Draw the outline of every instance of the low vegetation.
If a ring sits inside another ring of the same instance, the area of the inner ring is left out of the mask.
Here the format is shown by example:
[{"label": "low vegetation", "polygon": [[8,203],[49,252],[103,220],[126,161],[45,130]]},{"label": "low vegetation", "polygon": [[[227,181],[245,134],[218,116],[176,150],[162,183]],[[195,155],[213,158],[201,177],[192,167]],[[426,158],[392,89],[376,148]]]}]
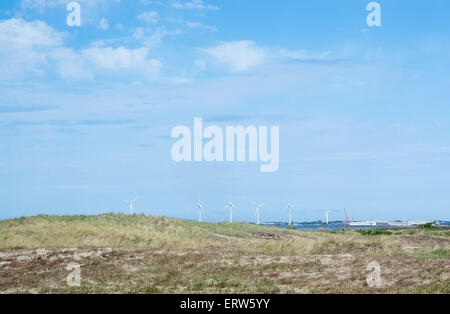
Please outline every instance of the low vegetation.
[{"label": "low vegetation", "polygon": [[[97,216],[72,216],[58,217],[42,216],[0,221],[0,292],[7,293],[235,293],[450,293],[450,230],[437,228],[356,230],[329,231],[321,230],[311,231],[273,228],[242,223],[232,224],[226,223],[212,224],[141,215],[117,215],[110,214]],[[65,279],[70,272],[66,268],[68,264],[74,262],[81,265],[81,287],[69,287]],[[373,260],[380,264],[382,283],[377,287],[370,287],[365,280],[372,270],[366,268]]]},{"label": "low vegetation", "polygon": [[390,235],[393,233],[389,230],[381,229],[362,229],[358,231],[363,235],[369,236],[386,235]]}]

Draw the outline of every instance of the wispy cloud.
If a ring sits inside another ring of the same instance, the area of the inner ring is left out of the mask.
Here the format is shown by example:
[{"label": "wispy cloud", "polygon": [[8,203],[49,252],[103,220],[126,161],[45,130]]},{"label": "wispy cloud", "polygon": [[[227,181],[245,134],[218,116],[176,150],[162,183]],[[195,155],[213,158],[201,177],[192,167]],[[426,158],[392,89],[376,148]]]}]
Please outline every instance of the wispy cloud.
[{"label": "wispy cloud", "polygon": [[177,19],[171,18],[166,18],[165,21],[171,23],[180,24],[187,27],[187,28],[194,29],[201,29],[211,31],[217,31],[217,27],[212,25],[208,25],[197,21],[187,21],[181,18],[175,18]]},{"label": "wispy cloud", "polygon": [[148,48],[154,48],[160,46],[164,38],[172,36],[176,36],[182,34],[182,31],[178,29],[174,30],[167,30],[164,28],[160,27],[156,29],[148,27],[138,27],[133,30],[132,39],[138,42]]},{"label": "wispy cloud", "polygon": [[200,22],[188,22],[190,21],[186,22],[186,26],[190,28],[195,28],[207,30],[212,31],[217,31],[217,27],[215,26],[206,25]]},{"label": "wispy cloud", "polygon": [[247,40],[224,42],[216,46],[204,49],[203,50],[208,56],[212,57],[215,61],[228,67],[231,72],[240,72],[245,71],[264,62],[266,58],[266,50],[257,46],[255,42]]},{"label": "wispy cloud", "polygon": [[277,52],[278,58],[285,62],[308,63],[324,64],[329,63],[339,63],[348,61],[350,59],[337,56],[330,50],[324,52],[318,53],[311,53],[304,50],[292,50],[282,49]]},{"label": "wispy cloud", "polygon": [[191,9],[198,10],[219,10],[219,7],[215,5],[208,4],[201,0],[193,0],[191,1],[187,1],[181,2],[177,1],[172,3],[171,6],[176,9],[187,10]]},{"label": "wispy cloud", "polygon": [[108,30],[109,26],[108,20],[104,18],[102,18],[99,23],[99,28],[103,30]]},{"label": "wispy cloud", "polygon": [[154,24],[158,23],[158,12],[154,11],[146,11],[141,13],[136,17],[140,20],[146,23],[147,24]]}]

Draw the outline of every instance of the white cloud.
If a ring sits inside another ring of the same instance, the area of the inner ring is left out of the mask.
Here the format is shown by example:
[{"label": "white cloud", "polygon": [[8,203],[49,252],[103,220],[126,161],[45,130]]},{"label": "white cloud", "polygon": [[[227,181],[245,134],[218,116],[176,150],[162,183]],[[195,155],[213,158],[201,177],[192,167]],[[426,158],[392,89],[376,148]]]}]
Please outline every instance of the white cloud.
[{"label": "white cloud", "polygon": [[202,0],[194,0],[190,1],[180,2],[175,2],[171,4],[172,7],[176,9],[187,9],[206,10],[219,10],[219,7],[214,5],[209,4],[205,4]]},{"label": "white cloud", "polygon": [[165,3],[164,1],[146,0],[140,0],[140,2],[144,5],[158,5],[162,6],[166,4]]},{"label": "white cloud", "polygon": [[184,19],[180,18],[175,18],[177,19],[171,18],[166,18],[165,21],[172,23],[180,24],[187,27],[187,28],[194,29],[202,29],[210,31],[217,31],[217,27],[212,25],[206,25],[200,22],[194,21],[185,21]]},{"label": "white cloud", "polygon": [[130,49],[123,47],[116,48],[108,47],[91,47],[77,52],[69,48],[59,48],[52,50],[49,55],[50,59],[55,65],[58,74],[65,79],[92,79],[96,74],[117,73],[132,72],[139,75],[154,76],[160,71],[162,64],[159,60],[149,58],[149,50],[146,48]]},{"label": "white cloud", "polygon": [[147,24],[156,24],[158,21],[158,13],[155,11],[147,11],[138,15],[137,18]]},{"label": "white cloud", "polygon": [[163,39],[168,36],[175,36],[183,33],[179,30],[169,31],[162,28],[159,28],[155,30],[147,27],[146,28],[142,27],[137,27],[132,34],[132,38],[137,41],[141,42],[141,44],[148,48],[152,48],[160,45]]},{"label": "white cloud", "polygon": [[310,61],[315,60],[320,61],[324,61],[329,59],[332,52],[330,51],[326,51],[322,53],[316,54],[307,53],[305,50],[291,50],[281,49],[279,52],[279,56],[282,58],[300,61]]},{"label": "white cloud", "polygon": [[108,70],[129,70],[142,71],[147,74],[153,75],[158,73],[162,65],[161,61],[154,59],[149,59],[149,51],[147,48],[129,49],[122,47],[116,49],[109,47],[95,47],[82,50],[81,53],[83,60],[94,65],[99,69]]},{"label": "white cloud", "polygon": [[202,29],[212,31],[217,31],[217,28],[215,26],[205,25],[199,22],[186,22],[186,26],[190,28],[198,29]]},{"label": "white cloud", "polygon": [[54,47],[61,46],[62,35],[54,30],[45,23],[40,21],[32,22],[28,23],[20,19],[11,19],[4,21],[0,21],[0,48],[0,66],[2,79],[14,78],[21,77],[28,74],[42,75],[44,71],[47,62],[45,53]]},{"label": "white cloud", "polygon": [[241,72],[247,70],[252,67],[262,64],[266,58],[266,53],[265,49],[259,47],[252,41],[233,41],[231,42],[224,42],[217,46],[205,49],[204,52],[218,62],[227,66],[233,72]]},{"label": "white cloud", "polygon": [[60,45],[61,43],[62,35],[58,32],[54,30],[44,22],[41,21],[27,22],[21,19],[11,19],[0,22],[0,41],[6,45],[2,47],[7,47],[6,44],[12,45],[25,48],[26,47],[37,47],[39,46],[44,47]]},{"label": "white cloud", "polygon": [[43,21],[27,22],[21,19],[11,19],[4,21],[0,21],[0,59],[1,79],[21,78],[30,74],[39,75],[54,73],[65,79],[82,79],[93,78],[96,74],[111,73],[119,75],[123,73],[148,76],[157,75],[163,64],[158,60],[150,57],[149,49],[145,47],[133,49],[122,47],[116,48],[104,46],[92,47],[85,49],[76,50],[66,47],[63,42],[63,34],[54,30]]},{"label": "white cloud", "polygon": [[108,30],[109,26],[108,20],[104,18],[102,18],[99,23],[99,28],[101,28],[103,30]]},{"label": "white cloud", "polygon": [[87,69],[85,62],[80,54],[69,48],[61,47],[52,50],[49,54],[49,58],[53,61],[55,69],[57,73],[61,78],[66,79],[74,79],[78,80],[87,79],[92,79],[93,77],[92,69]]}]

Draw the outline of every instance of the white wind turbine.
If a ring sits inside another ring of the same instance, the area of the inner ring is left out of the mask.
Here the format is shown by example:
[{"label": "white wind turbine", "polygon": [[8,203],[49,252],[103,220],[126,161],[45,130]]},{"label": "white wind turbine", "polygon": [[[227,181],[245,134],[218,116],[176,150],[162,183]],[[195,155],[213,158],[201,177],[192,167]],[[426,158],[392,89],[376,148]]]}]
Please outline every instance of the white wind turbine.
[{"label": "white wind turbine", "polygon": [[289,226],[293,225],[292,224],[292,212],[294,209],[294,208],[291,202],[289,202],[287,206],[288,211],[289,215]]},{"label": "white wind turbine", "polygon": [[127,204],[128,204],[130,210],[130,214],[133,215],[133,208],[135,201],[140,197],[135,197],[134,199],[130,201],[126,200],[123,201]]},{"label": "white wind turbine", "polygon": [[260,223],[260,209],[266,205],[264,204],[258,204],[257,202],[253,201],[253,203],[256,209],[256,224],[259,225]]},{"label": "white wind turbine", "polygon": [[202,213],[205,208],[204,207],[199,201],[196,206],[196,207],[198,211],[198,221],[201,222],[202,222]]},{"label": "white wind turbine", "polygon": [[327,226],[329,223],[329,213],[333,211],[329,210],[326,210],[325,214],[326,222]]},{"label": "white wind turbine", "polygon": [[231,196],[229,196],[229,199],[226,206],[225,205],[224,210],[225,208],[229,208],[230,212],[230,223],[234,222],[233,221],[233,209],[237,207],[236,206],[233,202],[232,203]]}]

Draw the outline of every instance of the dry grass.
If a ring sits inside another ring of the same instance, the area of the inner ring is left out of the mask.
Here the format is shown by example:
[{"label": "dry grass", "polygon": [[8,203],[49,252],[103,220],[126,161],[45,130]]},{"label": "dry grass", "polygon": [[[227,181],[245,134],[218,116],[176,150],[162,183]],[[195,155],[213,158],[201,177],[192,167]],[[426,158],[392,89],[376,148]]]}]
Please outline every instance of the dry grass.
[{"label": "dry grass", "polygon": [[[207,224],[147,216],[104,215],[100,216],[37,217],[0,221],[0,292],[9,293],[23,292],[32,293],[209,293],[444,293],[450,293],[450,230],[397,229],[390,235],[367,236],[355,231],[346,230],[341,232],[285,230],[246,224]],[[371,261],[376,261],[381,265],[383,285],[377,288],[369,288],[365,280],[369,272],[366,268]],[[69,272],[65,268],[71,261],[81,264],[82,286],[74,288],[67,286],[65,279]]]}]

